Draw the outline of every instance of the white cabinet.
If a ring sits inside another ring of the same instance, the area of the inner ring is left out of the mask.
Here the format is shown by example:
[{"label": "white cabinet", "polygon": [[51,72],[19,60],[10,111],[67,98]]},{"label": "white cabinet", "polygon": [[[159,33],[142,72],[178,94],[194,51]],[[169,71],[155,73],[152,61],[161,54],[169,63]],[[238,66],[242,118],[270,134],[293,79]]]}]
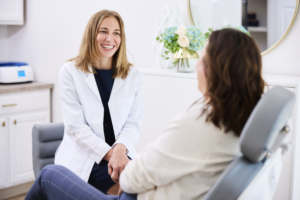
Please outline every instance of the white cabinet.
[{"label": "white cabinet", "polygon": [[26,114],[16,115],[9,117],[9,128],[10,162],[10,181],[11,185],[15,185],[34,180],[34,176],[32,162],[32,129],[35,123],[36,124],[49,123],[49,112],[45,111],[46,112],[30,113]]},{"label": "white cabinet", "polygon": [[34,124],[50,123],[50,89],[44,89],[40,90],[5,94],[0,94],[0,157],[1,161],[0,170],[0,189],[5,188],[24,183],[29,182],[34,180],[32,161],[32,128]]},{"label": "white cabinet", "polygon": [[23,0],[0,0],[0,25],[23,25],[24,23],[24,4]]},{"label": "white cabinet", "polygon": [[176,70],[153,68],[149,69],[139,69],[143,75],[143,101],[144,113],[140,139],[135,146],[137,152],[141,152],[149,143],[153,142],[157,139],[171,119],[182,110],[189,107],[194,102],[202,97],[202,95],[198,89],[198,82],[194,73],[177,73]]},{"label": "white cabinet", "polygon": [[268,47],[270,47],[276,43],[284,34],[288,29],[290,25],[293,18],[296,7],[297,0],[268,0],[268,14],[267,18],[268,28]]},{"label": "white cabinet", "polygon": [[138,142],[135,147],[138,152],[144,149],[146,145],[150,143],[155,141],[170,120],[178,113],[192,104],[195,100],[200,99],[202,95],[197,88],[197,80],[193,79],[186,79],[170,77],[156,76],[148,75],[144,74],[143,77],[143,94],[144,112],[143,123],[141,132],[141,136]]},{"label": "white cabinet", "polygon": [[7,182],[7,173],[5,173],[7,170],[7,163],[5,162],[7,159],[7,144],[8,130],[8,126],[7,119],[3,117],[0,117],[0,164],[0,188],[2,188],[6,186]]}]

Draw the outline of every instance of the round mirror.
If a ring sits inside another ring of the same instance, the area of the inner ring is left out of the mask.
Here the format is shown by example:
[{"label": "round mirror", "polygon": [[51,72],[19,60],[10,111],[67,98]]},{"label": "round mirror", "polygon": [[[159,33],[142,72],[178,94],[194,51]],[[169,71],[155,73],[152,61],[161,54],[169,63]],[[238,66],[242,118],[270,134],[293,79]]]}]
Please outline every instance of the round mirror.
[{"label": "round mirror", "polygon": [[211,28],[214,30],[220,29],[226,26],[244,26],[250,33],[257,43],[263,55],[275,48],[286,36],[291,28],[296,18],[300,0],[188,0],[188,10],[191,24],[206,32]]}]

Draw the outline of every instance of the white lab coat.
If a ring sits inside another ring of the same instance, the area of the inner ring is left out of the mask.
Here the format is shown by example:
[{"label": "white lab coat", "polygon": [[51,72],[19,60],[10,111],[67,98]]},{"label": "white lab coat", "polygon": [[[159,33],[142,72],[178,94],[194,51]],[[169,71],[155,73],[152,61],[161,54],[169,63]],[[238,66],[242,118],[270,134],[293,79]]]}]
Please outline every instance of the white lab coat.
[{"label": "white lab coat", "polygon": [[[111,148],[105,141],[103,126],[104,109],[95,79],[93,73],[84,73],[75,67],[75,61],[65,63],[61,69],[59,75],[59,83],[65,130],[63,140],[56,153],[55,160],[55,164],[63,165],[72,171],[87,182],[93,166],[95,162],[99,163],[106,154]],[[140,134],[143,113],[142,98],[142,76],[136,68],[131,67],[129,74],[125,79],[119,78],[115,78],[114,83],[108,104],[116,140],[116,143],[121,143],[125,145],[128,151],[128,156],[134,159],[136,152],[133,147],[139,138]]]}]

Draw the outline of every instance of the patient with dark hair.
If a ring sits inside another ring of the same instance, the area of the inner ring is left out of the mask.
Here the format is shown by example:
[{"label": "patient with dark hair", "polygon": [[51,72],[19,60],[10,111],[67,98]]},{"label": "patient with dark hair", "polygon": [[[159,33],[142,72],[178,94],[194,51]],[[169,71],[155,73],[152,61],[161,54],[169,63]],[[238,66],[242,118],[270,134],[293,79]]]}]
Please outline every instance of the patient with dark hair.
[{"label": "patient with dark hair", "polygon": [[244,33],[233,29],[223,29],[212,33],[206,46],[202,51],[197,66],[198,89],[204,96],[188,108],[177,114],[168,124],[166,128],[155,142],[148,145],[138,156],[128,163],[118,180],[123,191],[120,196],[105,195],[62,166],[56,165],[49,165],[44,168],[27,195],[25,199],[99,199],[104,200],[119,199],[123,200],[130,199],[146,200],[179,199],[202,199],[232,160],[240,154],[239,143],[239,137],[247,120],[255,106],[263,94],[265,83],[262,77],[262,64],[260,52],[254,40]]}]

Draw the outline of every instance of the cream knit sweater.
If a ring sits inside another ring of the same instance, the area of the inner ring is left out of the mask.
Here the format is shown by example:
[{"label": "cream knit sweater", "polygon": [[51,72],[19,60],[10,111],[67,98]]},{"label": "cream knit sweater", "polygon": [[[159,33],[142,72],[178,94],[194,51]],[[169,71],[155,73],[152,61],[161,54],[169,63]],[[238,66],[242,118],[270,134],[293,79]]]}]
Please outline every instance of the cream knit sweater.
[{"label": "cream knit sweater", "polygon": [[201,109],[200,104],[181,112],[172,119],[159,138],[153,143],[148,145],[134,160],[130,161],[122,173],[120,179],[121,188],[128,193],[138,193],[138,200],[183,200],[202,199],[223,171],[234,158],[236,156],[240,154],[239,143],[239,138],[232,132],[224,133],[224,131],[216,127],[211,123],[206,121],[206,114],[200,117]]}]

